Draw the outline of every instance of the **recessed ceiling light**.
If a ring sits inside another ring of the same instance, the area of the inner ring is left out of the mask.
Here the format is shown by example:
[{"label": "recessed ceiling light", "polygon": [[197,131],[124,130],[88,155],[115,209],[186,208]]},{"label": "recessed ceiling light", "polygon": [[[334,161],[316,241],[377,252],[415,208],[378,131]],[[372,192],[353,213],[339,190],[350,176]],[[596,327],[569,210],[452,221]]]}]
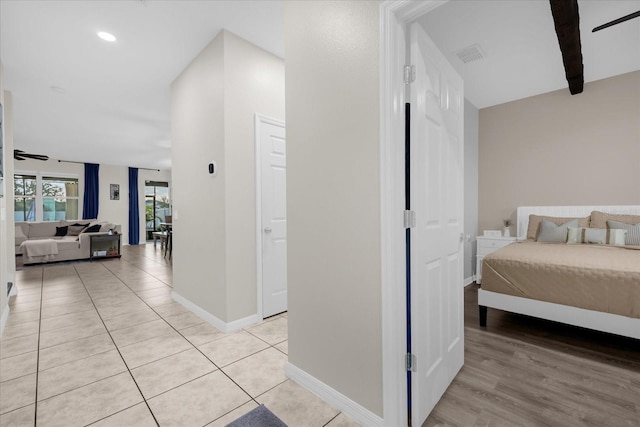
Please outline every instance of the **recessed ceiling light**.
[{"label": "recessed ceiling light", "polygon": [[112,34],[107,32],[98,31],[100,32],[97,32],[98,37],[99,37],[104,40],[110,42],[114,42],[116,41],[116,37]]}]

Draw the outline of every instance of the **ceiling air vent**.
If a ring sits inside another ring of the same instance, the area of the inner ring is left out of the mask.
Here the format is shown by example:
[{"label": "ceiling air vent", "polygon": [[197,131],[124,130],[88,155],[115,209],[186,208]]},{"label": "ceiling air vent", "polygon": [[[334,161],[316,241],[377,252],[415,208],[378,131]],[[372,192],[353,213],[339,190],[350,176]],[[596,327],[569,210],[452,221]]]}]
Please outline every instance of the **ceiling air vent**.
[{"label": "ceiling air vent", "polygon": [[475,44],[464,48],[454,53],[458,56],[458,57],[463,63],[467,63],[479,60],[485,57],[486,55],[482,49],[479,44]]}]

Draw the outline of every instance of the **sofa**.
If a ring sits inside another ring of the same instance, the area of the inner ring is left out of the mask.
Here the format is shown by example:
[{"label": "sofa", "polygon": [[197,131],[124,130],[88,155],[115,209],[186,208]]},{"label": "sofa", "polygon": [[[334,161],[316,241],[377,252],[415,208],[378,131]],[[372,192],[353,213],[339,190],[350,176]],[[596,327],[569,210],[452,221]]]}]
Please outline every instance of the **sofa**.
[{"label": "sofa", "polygon": [[121,234],[121,226],[105,221],[95,220],[91,220],[31,222],[15,222],[15,242],[16,254],[22,254],[24,264],[29,264],[60,261],[86,259],[90,259],[90,240],[92,235],[108,234],[109,232]]}]

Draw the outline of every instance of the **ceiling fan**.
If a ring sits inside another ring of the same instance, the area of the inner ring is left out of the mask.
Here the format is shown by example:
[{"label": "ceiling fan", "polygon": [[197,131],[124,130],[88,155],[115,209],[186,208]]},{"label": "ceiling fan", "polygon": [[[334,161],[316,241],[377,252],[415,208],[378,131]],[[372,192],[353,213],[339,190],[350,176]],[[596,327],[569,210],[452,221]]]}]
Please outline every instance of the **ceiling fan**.
[{"label": "ceiling fan", "polygon": [[[575,95],[581,93],[584,87],[584,75],[583,58],[581,50],[581,43],[578,4],[578,0],[549,0],[555,28],[562,56],[566,78],[569,86],[570,94]],[[619,18],[594,28],[592,32],[598,31],[640,16],[640,11]]]},{"label": "ceiling fan", "polygon": [[591,31],[594,32],[599,31],[606,28],[610,27],[634,18],[640,17],[640,11],[639,11],[626,15],[622,17],[606,23],[602,25],[596,27]]},{"label": "ceiling fan", "polygon": [[14,159],[20,161],[28,159],[26,158],[44,161],[48,161],[49,157],[45,155],[27,153],[21,150],[15,149],[14,150]]}]

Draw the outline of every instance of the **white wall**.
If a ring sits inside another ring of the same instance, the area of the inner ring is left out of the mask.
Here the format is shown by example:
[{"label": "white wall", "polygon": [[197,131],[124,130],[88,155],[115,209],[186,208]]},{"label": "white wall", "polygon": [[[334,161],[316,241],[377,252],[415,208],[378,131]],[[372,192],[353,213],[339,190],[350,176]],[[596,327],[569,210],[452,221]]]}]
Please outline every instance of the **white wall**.
[{"label": "white wall", "polygon": [[255,134],[254,117],[255,113],[281,120],[285,119],[285,87],[284,64],[281,59],[226,31],[225,36],[224,62],[225,72],[225,145],[226,187],[225,199],[226,219],[227,276],[228,288],[228,319],[239,319],[257,313],[256,245],[255,225],[256,219]]},{"label": "white wall", "polygon": [[[175,292],[226,323],[254,316],[257,312],[256,245],[255,227],[256,217],[254,114],[258,113],[284,120],[284,65],[281,59],[224,30],[212,41],[172,83],[172,166],[174,195],[173,217],[175,234],[173,267]],[[214,159],[218,166],[217,177],[208,175],[207,164]]]},{"label": "white wall", "polygon": [[[225,207],[225,190],[226,172],[224,135],[224,34],[220,32],[176,79],[171,86],[172,166],[173,198],[173,275],[174,291],[206,311],[223,320],[227,319]],[[215,160],[218,167],[217,177],[210,176],[207,168],[209,162]]]},{"label": "white wall", "polygon": [[[122,166],[101,164],[99,168],[99,206],[98,219],[122,225],[122,237],[121,241],[123,245],[128,244],[128,232],[129,228],[128,219],[129,212],[128,167]],[[78,217],[82,218],[84,187],[84,165],[80,163],[59,162],[55,159],[51,159],[46,162],[28,159],[23,161],[14,161],[16,172],[51,174],[61,174],[65,176],[78,177],[78,190],[79,196]],[[145,243],[144,192],[145,180],[151,180],[171,182],[171,172],[167,170],[159,171],[139,170],[139,198],[140,226],[140,243]],[[110,200],[110,184],[120,184],[120,200]]]},{"label": "white wall", "polygon": [[464,219],[465,229],[465,234],[471,237],[465,242],[464,251],[464,271],[465,283],[469,282],[475,273],[475,257],[477,252],[477,248],[475,238],[478,233],[478,138],[479,110],[465,98],[464,113],[464,206],[465,215]]},{"label": "white wall", "polygon": [[[100,220],[107,220],[116,224],[120,224],[122,228],[121,244],[124,245],[128,244],[129,233],[128,214],[129,210],[128,183],[128,168],[120,166],[100,164],[99,169],[99,210],[98,215]],[[120,184],[120,200],[110,200],[110,184]],[[141,243],[144,243],[144,227],[140,231],[141,237]],[[138,193],[144,200],[144,182],[141,189],[143,191]],[[82,180],[84,184],[84,165],[79,165],[82,170]],[[144,209],[141,209],[139,214],[144,217]],[[80,198],[85,194],[82,191]]]},{"label": "white wall", "polygon": [[380,203],[379,68],[379,1],[323,2],[285,2],[286,102],[287,144],[288,277],[289,293],[289,362],[378,416],[382,416],[382,356]]}]

